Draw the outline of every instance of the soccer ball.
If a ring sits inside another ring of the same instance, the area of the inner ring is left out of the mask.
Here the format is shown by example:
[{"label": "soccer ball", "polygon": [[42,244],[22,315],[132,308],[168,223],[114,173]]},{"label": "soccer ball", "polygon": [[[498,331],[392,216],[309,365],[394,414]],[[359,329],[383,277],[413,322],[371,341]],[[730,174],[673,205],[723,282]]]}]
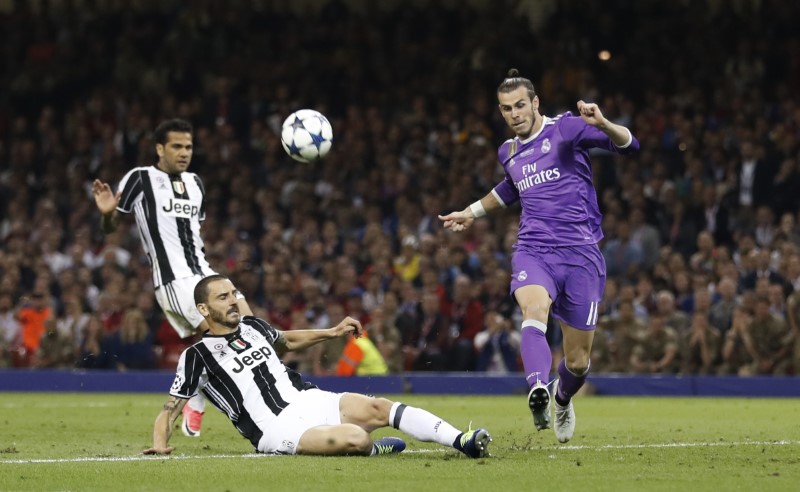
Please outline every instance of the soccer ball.
[{"label": "soccer ball", "polygon": [[310,162],[324,157],[329,151],[332,145],[332,126],[325,116],[315,110],[303,109],[293,113],[283,122],[281,134],[281,143],[286,152],[294,159],[301,162]]}]

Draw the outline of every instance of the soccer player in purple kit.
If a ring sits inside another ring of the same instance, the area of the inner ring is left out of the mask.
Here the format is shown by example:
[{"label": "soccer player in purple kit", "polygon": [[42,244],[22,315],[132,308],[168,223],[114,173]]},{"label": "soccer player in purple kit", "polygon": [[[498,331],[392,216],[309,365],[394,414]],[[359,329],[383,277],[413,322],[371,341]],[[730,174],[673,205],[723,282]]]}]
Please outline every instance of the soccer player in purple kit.
[{"label": "soccer player in purple kit", "polygon": [[540,102],[531,80],[519,76],[517,69],[511,69],[497,90],[500,112],[516,136],[503,143],[498,150],[498,157],[505,171],[505,177],[490,193],[463,210],[439,216],[445,228],[457,232],[469,228],[476,219],[495,209],[508,206],[519,200],[522,209],[517,241],[512,259],[512,277],[510,289],[523,313],[521,351],[524,369],[529,387],[528,402],[537,431],[549,428],[551,391],[549,384],[552,355],[545,336],[549,312],[562,323],[564,357],[558,367],[558,379],[554,384],[554,430],[558,440],[564,444],[573,437],[576,418],[571,398],[584,385],[590,366],[590,353],[606,276],[606,267],[597,243],[602,239],[601,216],[592,179],[589,149],[598,148],[622,154],[631,154],[638,150],[639,144],[628,129],[607,120],[596,104],[578,101],[578,117],[569,112],[550,118],[539,113]]}]

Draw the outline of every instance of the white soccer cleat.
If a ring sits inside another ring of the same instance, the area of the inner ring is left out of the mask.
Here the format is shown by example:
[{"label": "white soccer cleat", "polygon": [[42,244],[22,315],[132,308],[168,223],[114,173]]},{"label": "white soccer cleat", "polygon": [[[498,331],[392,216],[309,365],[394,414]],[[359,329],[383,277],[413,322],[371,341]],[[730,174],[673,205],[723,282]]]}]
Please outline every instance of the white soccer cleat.
[{"label": "white soccer cleat", "polygon": [[533,416],[535,427],[539,431],[550,427],[550,394],[547,385],[538,380],[536,384],[532,387],[528,395],[528,402],[529,408]]},{"label": "white soccer cleat", "polygon": [[573,437],[576,423],[576,418],[572,400],[566,406],[562,406],[556,401],[554,401],[554,421],[553,425],[555,434],[559,442],[564,443],[568,442]]}]

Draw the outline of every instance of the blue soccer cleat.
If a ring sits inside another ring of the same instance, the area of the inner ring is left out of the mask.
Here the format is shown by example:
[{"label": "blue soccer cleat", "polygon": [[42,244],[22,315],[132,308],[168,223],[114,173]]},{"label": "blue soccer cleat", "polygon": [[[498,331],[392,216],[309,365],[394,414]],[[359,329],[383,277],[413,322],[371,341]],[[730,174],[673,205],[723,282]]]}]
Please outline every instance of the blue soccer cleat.
[{"label": "blue soccer cleat", "polygon": [[488,431],[482,428],[474,430],[471,429],[461,435],[459,444],[462,452],[470,458],[481,458],[488,455],[488,446],[492,439]]},{"label": "blue soccer cleat", "polygon": [[406,444],[402,439],[395,437],[386,437],[373,441],[373,455],[379,455],[399,453],[406,449]]}]

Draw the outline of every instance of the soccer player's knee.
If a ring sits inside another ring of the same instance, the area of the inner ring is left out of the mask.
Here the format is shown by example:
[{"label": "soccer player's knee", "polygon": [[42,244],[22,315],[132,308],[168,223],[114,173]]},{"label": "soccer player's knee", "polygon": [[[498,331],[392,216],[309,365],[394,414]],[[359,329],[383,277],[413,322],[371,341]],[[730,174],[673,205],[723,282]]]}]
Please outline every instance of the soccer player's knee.
[{"label": "soccer player's knee", "polygon": [[388,425],[389,416],[393,402],[384,398],[374,398],[370,403],[370,413],[372,420],[383,425]]},{"label": "soccer player's knee", "polygon": [[577,364],[575,365],[568,365],[567,367],[569,371],[578,376],[584,375],[588,372],[589,368],[588,364]]},{"label": "soccer player's knee", "polygon": [[549,311],[549,306],[542,305],[537,303],[527,304],[525,310],[525,315],[526,319],[532,319],[540,321],[546,324],[547,320]]}]

